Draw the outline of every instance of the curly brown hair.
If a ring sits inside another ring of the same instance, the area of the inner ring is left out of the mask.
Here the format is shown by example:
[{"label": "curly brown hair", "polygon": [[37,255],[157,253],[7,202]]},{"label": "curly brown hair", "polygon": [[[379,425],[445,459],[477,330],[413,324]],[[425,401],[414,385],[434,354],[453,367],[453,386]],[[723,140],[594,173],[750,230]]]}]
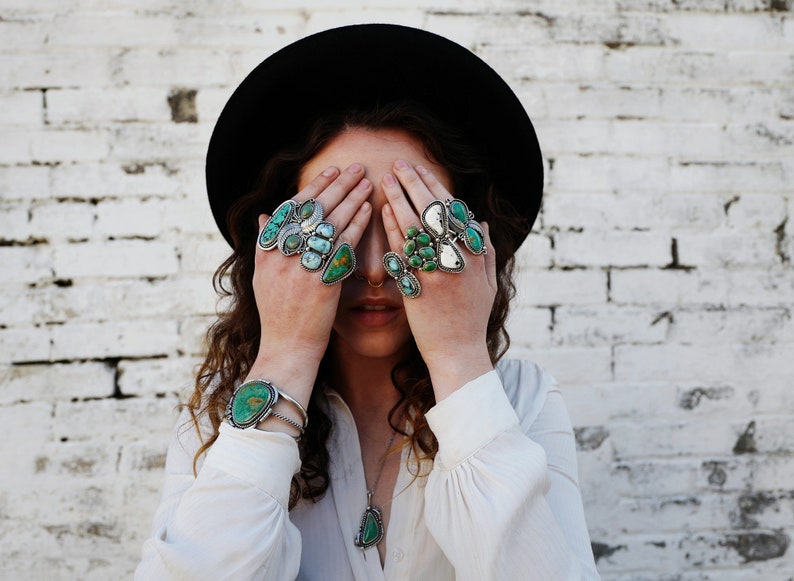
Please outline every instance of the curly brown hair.
[{"label": "curly brown hair", "polygon": [[[283,199],[283,192],[296,192],[300,171],[331,139],[348,129],[401,129],[414,135],[423,143],[427,157],[446,168],[452,177],[454,194],[465,201],[478,217],[489,221],[491,243],[496,259],[498,288],[487,327],[487,344],[492,363],[502,357],[509,346],[509,337],[505,327],[510,302],[516,292],[512,279],[516,236],[523,236],[525,222],[495,190],[490,178],[486,157],[471,144],[464,132],[441,121],[417,103],[401,101],[365,110],[352,110],[318,121],[297,147],[286,149],[265,162],[256,187],[233,205],[226,218],[235,250],[218,268],[213,279],[214,289],[227,304],[207,333],[207,354],[198,371],[194,392],[186,404],[197,430],[199,418],[206,414],[214,431],[196,453],[193,466],[215,441],[227,402],[236,387],[246,376],[257,355],[261,329],[252,285],[259,214],[272,211]],[[392,370],[392,382],[400,397],[389,413],[389,423],[395,431],[405,436],[404,445],[410,447],[412,474],[418,475],[421,460],[434,458],[438,444],[425,419],[425,413],[436,403],[428,370],[414,343],[409,356]],[[328,383],[330,365],[325,354],[308,407],[310,419],[306,432],[299,444],[302,467],[291,483],[290,508],[301,498],[315,500],[323,495],[329,484],[329,456],[326,443],[333,424],[319,403],[324,396],[322,386]]]}]

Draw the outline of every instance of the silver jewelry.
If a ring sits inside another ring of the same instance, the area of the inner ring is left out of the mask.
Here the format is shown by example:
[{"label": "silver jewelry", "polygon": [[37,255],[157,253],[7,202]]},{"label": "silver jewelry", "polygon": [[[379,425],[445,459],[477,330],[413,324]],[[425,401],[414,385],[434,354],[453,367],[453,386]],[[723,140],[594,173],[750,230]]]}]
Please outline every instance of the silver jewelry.
[{"label": "silver jewelry", "polygon": [[[244,383],[236,388],[226,407],[225,414],[226,420],[233,426],[240,429],[247,429],[255,426],[271,415],[297,428],[303,434],[308,423],[308,415],[304,407],[296,400],[290,396],[278,390],[270,381],[263,379],[256,379]],[[303,420],[303,425],[273,410],[280,397],[292,404],[299,412]]]},{"label": "silver jewelry", "polygon": [[374,484],[372,488],[367,490],[367,505],[361,518],[359,529],[354,539],[355,546],[361,548],[363,552],[367,549],[377,545],[382,539],[385,533],[382,520],[382,513],[380,507],[372,505],[372,499],[377,489],[378,484],[384,469],[387,454],[391,448],[397,433],[393,431],[392,435],[381,460],[379,470]]},{"label": "silver jewelry", "polygon": [[446,205],[441,200],[436,200],[427,205],[421,215],[421,221],[425,229],[435,240],[435,247],[438,269],[446,272],[455,273],[461,272],[465,267],[465,262],[460,252],[454,243],[455,238],[450,236],[448,213]]},{"label": "silver jewelry", "polygon": [[382,259],[384,267],[387,273],[395,279],[398,289],[405,298],[417,298],[421,293],[421,285],[418,279],[413,273],[409,272],[404,262],[400,256],[394,252],[390,251],[385,254]]},{"label": "silver jewelry", "polygon": [[458,240],[462,241],[468,250],[472,253],[476,255],[487,253],[487,249],[484,242],[484,232],[478,222],[474,220],[474,215],[463,200],[457,199],[446,199],[448,223],[450,230],[455,233]]}]

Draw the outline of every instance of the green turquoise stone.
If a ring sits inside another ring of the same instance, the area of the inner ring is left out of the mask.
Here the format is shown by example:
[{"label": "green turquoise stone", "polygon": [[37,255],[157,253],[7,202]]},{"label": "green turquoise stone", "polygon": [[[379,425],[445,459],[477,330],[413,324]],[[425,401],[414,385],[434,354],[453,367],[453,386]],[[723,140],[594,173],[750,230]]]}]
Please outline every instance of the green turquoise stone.
[{"label": "green turquoise stone", "polygon": [[410,237],[414,237],[418,235],[419,233],[419,228],[414,225],[407,228],[406,232],[406,236]]},{"label": "green turquoise stone", "polygon": [[315,208],[315,202],[312,200],[308,200],[304,202],[300,209],[300,215],[302,220],[305,220],[312,216]]},{"label": "green turquoise stone", "polygon": [[355,258],[351,246],[345,243],[339,246],[322,275],[322,281],[327,284],[332,284],[342,279],[355,269]]},{"label": "green turquoise stone", "polygon": [[293,235],[288,236],[284,242],[284,245],[286,249],[294,251],[300,248],[302,241],[302,237],[296,234],[291,234]]},{"label": "green turquoise stone", "polygon": [[426,272],[432,272],[436,270],[437,268],[437,263],[434,261],[426,261],[422,267],[422,269]]},{"label": "green turquoise stone", "polygon": [[367,511],[361,540],[364,545],[368,545],[376,541],[380,534],[380,530],[377,519],[371,511]]},{"label": "green turquoise stone", "polygon": [[457,200],[453,200],[450,204],[450,210],[452,214],[460,223],[464,223],[468,222],[468,213],[465,204]]},{"label": "green turquoise stone", "polygon": [[415,287],[412,281],[409,277],[401,277],[399,282],[404,291],[408,294],[413,294],[415,291]]},{"label": "green turquoise stone", "polygon": [[310,236],[306,244],[312,249],[323,255],[327,254],[331,251],[332,246],[330,241],[316,236]]},{"label": "green turquoise stone", "polygon": [[408,263],[411,267],[416,268],[418,268],[422,266],[423,261],[421,257],[417,255],[413,255],[408,258]]},{"label": "green turquoise stone", "polygon": [[319,269],[322,265],[322,257],[314,251],[305,251],[301,257],[301,264],[307,269],[313,271]]},{"label": "green turquoise stone", "polygon": [[267,247],[273,244],[283,224],[292,212],[292,205],[289,203],[283,203],[269,219],[260,236],[259,242],[261,246]]},{"label": "green turquoise stone", "polygon": [[428,246],[426,247],[419,248],[418,253],[419,256],[424,259],[432,259],[435,255],[435,249]]},{"label": "green turquoise stone", "polygon": [[483,248],[484,244],[483,238],[477,230],[471,227],[467,227],[465,232],[468,240],[470,248],[475,252],[481,252]]},{"label": "green turquoise stone", "polygon": [[414,240],[410,239],[405,242],[403,249],[404,253],[409,256],[414,253],[416,247],[416,243]]},{"label": "green turquoise stone", "polygon": [[425,247],[430,245],[431,241],[430,235],[426,233],[421,233],[416,236],[416,242],[419,247]]},{"label": "green turquoise stone", "polygon": [[242,386],[235,396],[232,408],[232,416],[235,422],[242,425],[250,422],[256,418],[266,407],[272,406],[275,400],[275,392],[265,384],[259,383],[252,383],[247,385]]},{"label": "green turquoise stone", "polygon": [[315,234],[319,236],[328,239],[332,238],[334,234],[334,229],[333,225],[327,222],[322,222],[316,226]]},{"label": "green turquoise stone", "polygon": [[397,259],[393,257],[389,257],[386,262],[386,267],[389,272],[393,276],[397,276],[401,270],[401,266]]}]

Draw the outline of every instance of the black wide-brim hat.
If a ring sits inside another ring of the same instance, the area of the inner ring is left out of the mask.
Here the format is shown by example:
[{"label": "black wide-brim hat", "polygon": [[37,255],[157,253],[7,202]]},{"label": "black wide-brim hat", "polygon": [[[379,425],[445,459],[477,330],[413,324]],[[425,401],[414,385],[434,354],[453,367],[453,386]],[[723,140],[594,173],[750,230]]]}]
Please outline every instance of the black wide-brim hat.
[{"label": "black wide-brim hat", "polygon": [[[289,45],[264,60],[245,78],[224,107],[212,134],[206,159],[206,176],[209,199],[214,218],[225,239],[233,246],[227,223],[227,214],[234,201],[255,187],[265,162],[280,150],[300,144],[316,120],[335,113],[402,100],[417,101],[443,121],[463,131],[486,158],[497,195],[522,218],[523,230],[512,238],[514,253],[530,230],[539,211],[543,187],[543,165],[538,141],[531,121],[514,92],[494,70],[471,51],[441,36],[420,29],[388,24],[367,24],[341,27],[314,34]],[[262,210],[270,213],[279,203],[297,192],[274,193],[271,206]],[[482,209],[474,217],[498,227]],[[465,200],[473,209],[479,206],[474,200]]]}]

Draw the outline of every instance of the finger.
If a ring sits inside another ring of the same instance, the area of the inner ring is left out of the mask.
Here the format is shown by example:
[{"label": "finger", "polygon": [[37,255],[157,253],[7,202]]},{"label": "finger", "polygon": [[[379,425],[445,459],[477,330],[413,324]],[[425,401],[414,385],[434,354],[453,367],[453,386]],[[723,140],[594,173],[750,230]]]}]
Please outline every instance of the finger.
[{"label": "finger", "polygon": [[432,195],[437,200],[445,200],[452,197],[450,193],[432,172],[423,166],[419,165],[414,168]]},{"label": "finger", "polygon": [[339,169],[333,166],[330,166],[317,176],[293,198],[297,201],[304,201],[310,198],[315,198],[329,186],[336,179],[339,174]]},{"label": "finger", "polygon": [[403,160],[398,160],[394,163],[393,170],[395,175],[405,190],[418,213],[431,202],[435,199],[425,183],[414,168],[409,164]]},{"label": "finger", "polygon": [[370,203],[365,201],[360,206],[350,220],[347,226],[338,236],[339,243],[347,243],[355,248],[361,240],[370,220],[372,212],[372,207]]},{"label": "finger", "polygon": [[399,254],[402,252],[402,248],[405,241],[404,237],[402,233],[403,231],[397,221],[393,210],[390,204],[386,203],[382,209],[382,216],[384,228],[386,232],[388,244],[391,249]]},{"label": "finger", "polygon": [[405,194],[400,184],[392,174],[387,174],[382,177],[381,185],[388,202],[384,207],[389,206],[396,221],[397,227],[403,231],[409,226],[414,224],[419,225],[419,220],[415,211]]},{"label": "finger", "polygon": [[325,219],[333,224],[340,229],[344,229],[355,215],[367,198],[372,194],[373,187],[369,179],[363,178],[356,185]]},{"label": "finger", "polygon": [[312,197],[320,201],[327,213],[331,212],[348,194],[361,180],[364,176],[364,168],[359,163],[353,164],[337,175],[336,179],[332,181],[319,191],[307,186],[293,198],[297,201],[301,202]]},{"label": "finger", "polygon": [[483,230],[485,244],[488,251],[483,255],[485,263],[486,276],[489,283],[494,289],[497,287],[497,277],[495,252],[489,236],[489,226],[487,222],[481,222],[481,226]]}]

